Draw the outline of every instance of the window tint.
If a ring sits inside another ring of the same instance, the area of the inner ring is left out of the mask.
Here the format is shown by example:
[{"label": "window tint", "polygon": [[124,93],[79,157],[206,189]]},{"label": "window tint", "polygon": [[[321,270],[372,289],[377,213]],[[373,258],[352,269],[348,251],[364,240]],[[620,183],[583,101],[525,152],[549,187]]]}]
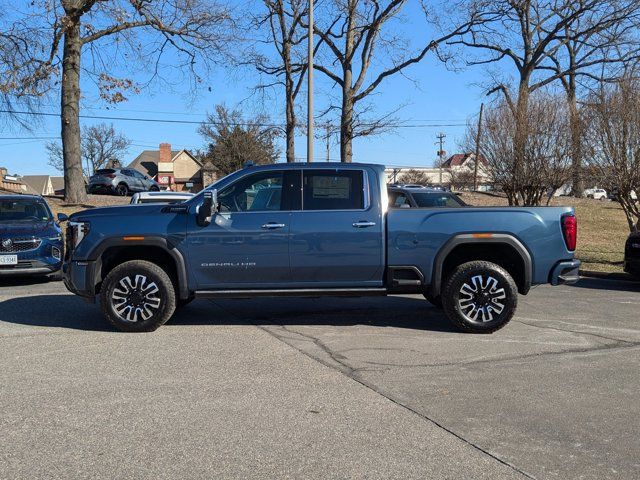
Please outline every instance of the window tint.
[{"label": "window tint", "polygon": [[16,200],[0,201],[0,223],[6,222],[19,221],[33,222],[36,221],[45,222],[51,220],[51,215],[49,209],[44,203],[27,199]]},{"label": "window tint", "polygon": [[414,193],[412,194],[417,205],[424,208],[443,207],[461,207],[465,204],[452,195],[434,192],[429,193]]},{"label": "window tint", "polygon": [[282,210],[282,200],[283,172],[263,172],[245,177],[239,180],[222,190],[218,195],[218,200],[220,204],[220,211],[225,212],[260,211],[275,211]]},{"label": "window tint", "polygon": [[95,175],[100,175],[111,174],[115,173],[115,170],[113,169],[100,169],[95,171]]},{"label": "window tint", "polygon": [[144,179],[144,175],[138,171],[133,169],[131,170],[127,170],[134,176],[140,179]]},{"label": "window tint", "polygon": [[363,180],[363,172],[358,170],[345,170],[341,171],[331,170],[310,170],[303,173],[303,210],[339,210],[364,209]]},{"label": "window tint", "polygon": [[411,207],[407,197],[404,193],[398,192],[389,192],[389,205],[393,208],[404,208]]}]

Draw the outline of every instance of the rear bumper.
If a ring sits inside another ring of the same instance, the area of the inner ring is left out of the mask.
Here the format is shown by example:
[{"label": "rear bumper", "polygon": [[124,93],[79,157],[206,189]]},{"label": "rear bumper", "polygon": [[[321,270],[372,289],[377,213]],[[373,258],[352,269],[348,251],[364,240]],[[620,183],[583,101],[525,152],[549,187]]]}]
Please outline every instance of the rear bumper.
[{"label": "rear bumper", "polygon": [[576,283],[579,279],[579,270],[581,263],[579,260],[574,259],[572,260],[562,261],[558,262],[551,272],[549,284],[553,285],[570,284]]}]

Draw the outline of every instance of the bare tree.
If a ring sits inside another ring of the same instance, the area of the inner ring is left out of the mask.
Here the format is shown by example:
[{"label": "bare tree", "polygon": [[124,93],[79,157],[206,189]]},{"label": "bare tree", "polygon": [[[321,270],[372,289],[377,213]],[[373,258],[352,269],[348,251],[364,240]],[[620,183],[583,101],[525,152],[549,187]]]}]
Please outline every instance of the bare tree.
[{"label": "bare tree", "polygon": [[[101,123],[90,127],[83,127],[81,133],[81,153],[84,166],[84,175],[89,176],[93,175],[97,169],[103,168],[109,163],[120,159],[126,154],[131,143],[129,139],[121,133],[115,130],[113,125]],[[47,142],[46,147],[49,158],[48,164],[60,171],[64,171],[64,165],[63,150],[60,142]]]},{"label": "bare tree", "polygon": [[[483,133],[480,144],[480,150],[487,162],[487,169],[495,184],[503,190],[506,195],[510,205],[539,205],[547,193],[551,199],[554,192],[570,179],[570,145],[566,102],[556,96],[538,93],[529,99],[525,125],[522,167],[516,171],[514,167],[516,146],[515,135],[517,128],[512,108],[503,100],[496,105],[487,109],[482,125]],[[470,124],[466,137],[467,145],[474,145],[477,126]]]},{"label": "bare tree", "polygon": [[7,93],[13,98],[40,98],[57,84],[60,88],[62,144],[65,182],[65,200],[71,203],[81,203],[86,197],[82,175],[80,115],[80,77],[83,72],[98,85],[102,99],[115,103],[125,100],[127,91],[136,92],[140,87],[130,79],[115,77],[116,72],[129,71],[134,74],[145,68],[150,69],[150,80],[168,78],[172,75],[163,71],[161,59],[168,50],[173,51],[171,74],[178,75],[177,84],[181,82],[180,73],[188,72],[196,85],[201,81],[196,65],[203,70],[222,52],[228,37],[228,12],[207,0],[113,0],[108,2],[96,0],[35,0],[28,5],[27,12],[5,28],[3,24],[0,29],[12,31],[25,43],[35,39],[46,39],[47,49],[29,49],[28,64],[34,71],[17,74],[26,81],[13,83]]},{"label": "bare tree", "polygon": [[588,68],[589,59],[562,65],[554,61],[570,39],[576,44],[588,44],[596,32],[604,30],[621,21],[630,12],[623,7],[631,9],[634,2],[617,0],[524,0],[515,2],[510,0],[488,0],[481,2],[469,0],[466,7],[478,15],[482,15],[484,22],[472,25],[467,33],[448,43],[467,47],[482,52],[480,56],[467,61],[468,65],[487,65],[505,61],[513,65],[517,76],[515,94],[510,89],[504,78],[494,77],[488,93],[503,92],[506,104],[512,112],[515,127],[513,133],[513,187],[522,200],[527,194],[522,191],[527,186],[518,182],[527,179],[523,172],[529,126],[529,99],[533,92],[570,75]]},{"label": "bare tree", "polygon": [[263,29],[267,26],[269,34],[267,39],[262,43],[268,43],[274,47],[276,51],[277,59],[258,53],[254,55],[253,60],[254,66],[259,72],[277,78],[273,83],[259,85],[258,88],[264,88],[276,85],[284,85],[285,101],[285,118],[286,158],[288,163],[295,162],[295,140],[296,118],[295,102],[302,85],[307,67],[301,60],[304,53],[295,51],[307,37],[305,29],[301,28],[301,21],[307,13],[307,0],[263,0],[264,7],[266,12],[253,18],[251,24],[252,28]]},{"label": "bare tree", "polygon": [[[568,100],[570,117],[572,168],[572,194],[581,198],[584,188],[582,176],[584,151],[582,143],[583,135],[583,123],[578,101],[578,88],[582,80],[589,84],[610,81],[627,65],[637,59],[640,52],[638,43],[637,30],[640,20],[640,2],[636,0],[619,0],[613,2],[615,10],[595,8],[590,14],[579,17],[576,21],[565,27],[564,46],[552,52],[549,57],[551,64],[547,70],[558,75]],[[574,2],[575,9],[580,2]]]},{"label": "bare tree", "polygon": [[390,115],[374,120],[366,120],[357,114],[364,107],[356,108],[380,86],[385,79],[402,72],[408,67],[419,62],[430,52],[438,53],[439,45],[454,37],[468,32],[471,24],[479,20],[471,10],[469,16],[437,37],[425,42],[424,47],[410,52],[407,39],[392,31],[393,20],[399,19],[407,0],[332,0],[325,3],[324,21],[317,23],[314,30],[323,44],[323,51],[314,68],[323,73],[341,89],[340,120],[340,156],[342,162],[352,162],[352,140],[358,136],[371,135],[390,128],[392,123]]},{"label": "bare tree", "polygon": [[429,186],[433,183],[428,175],[423,171],[416,169],[410,169],[405,172],[401,174],[398,180],[398,183],[403,184],[414,184],[418,185]]},{"label": "bare tree", "polygon": [[217,105],[215,115],[209,114],[206,121],[199,128],[199,133],[205,138],[207,145],[204,153],[200,154],[200,158],[204,161],[210,160],[219,174],[225,175],[242,168],[247,161],[251,161],[255,164],[270,164],[275,162],[279,154],[275,142],[278,132],[274,127],[267,124],[268,119],[262,114],[250,119],[243,119],[242,113],[237,110],[230,110],[223,105]]},{"label": "bare tree", "polygon": [[616,191],[616,196],[626,216],[630,231],[636,230],[640,216],[640,210],[637,200],[637,194],[640,194],[640,80],[626,76],[615,85],[604,86],[600,92],[592,95],[587,104],[588,137],[591,141],[591,164],[599,170],[602,180]]},{"label": "bare tree", "polygon": [[449,183],[451,190],[472,190],[474,186],[474,182],[475,178],[474,171],[466,168],[451,168],[449,172]]}]

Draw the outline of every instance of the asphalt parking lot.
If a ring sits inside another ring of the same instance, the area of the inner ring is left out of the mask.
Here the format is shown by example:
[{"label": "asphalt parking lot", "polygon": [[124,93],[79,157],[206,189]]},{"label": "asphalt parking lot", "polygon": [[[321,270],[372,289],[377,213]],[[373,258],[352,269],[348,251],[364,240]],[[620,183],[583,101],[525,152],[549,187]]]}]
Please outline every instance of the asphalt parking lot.
[{"label": "asphalt parking lot", "polygon": [[122,334],[107,329],[97,307],[67,293],[61,283],[30,283],[15,281],[0,287],[0,478],[8,478],[514,478],[640,478],[640,327],[639,322],[640,284],[585,279],[575,286],[540,287],[521,299],[517,316],[506,328],[492,335],[470,335],[452,330],[442,313],[417,296],[349,299],[274,299],[197,301],[180,311],[169,324],[152,334]]}]

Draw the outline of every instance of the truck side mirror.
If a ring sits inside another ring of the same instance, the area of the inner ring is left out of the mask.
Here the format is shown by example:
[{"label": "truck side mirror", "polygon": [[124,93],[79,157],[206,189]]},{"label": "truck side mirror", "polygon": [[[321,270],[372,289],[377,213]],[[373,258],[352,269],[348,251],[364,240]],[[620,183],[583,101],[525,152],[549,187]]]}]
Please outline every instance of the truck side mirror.
[{"label": "truck side mirror", "polygon": [[217,190],[209,190],[204,192],[203,197],[203,203],[198,207],[197,212],[197,224],[200,226],[206,226],[210,224],[212,215],[217,209]]},{"label": "truck side mirror", "polygon": [[57,216],[57,218],[59,222],[63,222],[68,221],[69,218],[68,215],[67,215],[63,213],[58,213]]}]

